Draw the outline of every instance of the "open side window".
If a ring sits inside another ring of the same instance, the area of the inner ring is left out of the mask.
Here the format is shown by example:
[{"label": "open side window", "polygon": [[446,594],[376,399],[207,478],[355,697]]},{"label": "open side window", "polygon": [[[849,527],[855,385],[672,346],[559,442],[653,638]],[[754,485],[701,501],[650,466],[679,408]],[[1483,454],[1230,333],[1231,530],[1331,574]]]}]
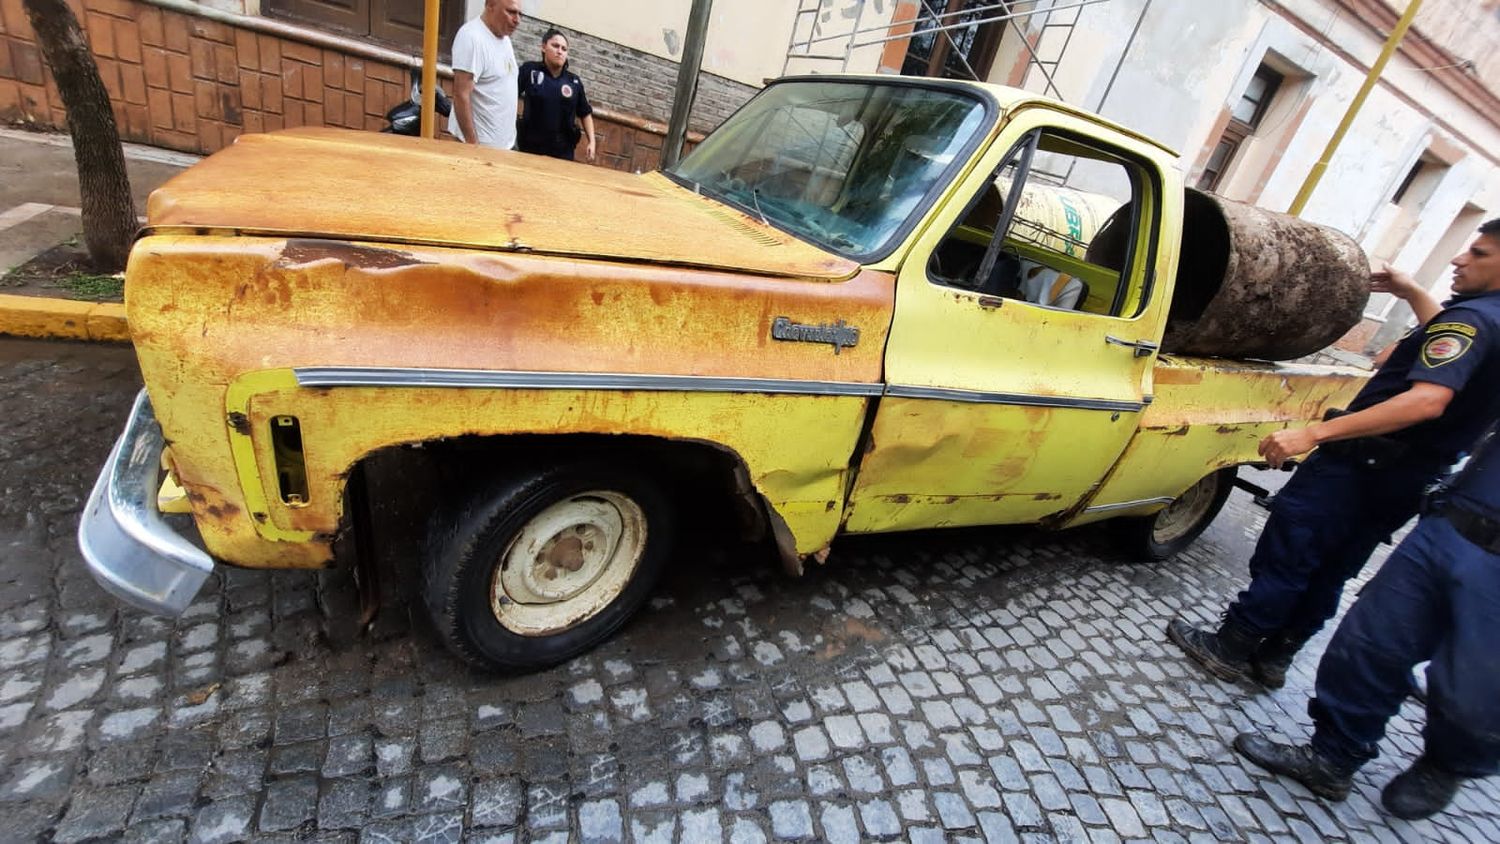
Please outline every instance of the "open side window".
[{"label": "open side window", "polygon": [[1134,316],[1146,301],[1146,273],[1136,267],[1144,246],[1154,183],[1142,165],[1094,140],[1042,128],[1027,134],[1006,156],[929,259],[928,274],[932,283],[1028,302],[1038,306],[1110,316]]}]

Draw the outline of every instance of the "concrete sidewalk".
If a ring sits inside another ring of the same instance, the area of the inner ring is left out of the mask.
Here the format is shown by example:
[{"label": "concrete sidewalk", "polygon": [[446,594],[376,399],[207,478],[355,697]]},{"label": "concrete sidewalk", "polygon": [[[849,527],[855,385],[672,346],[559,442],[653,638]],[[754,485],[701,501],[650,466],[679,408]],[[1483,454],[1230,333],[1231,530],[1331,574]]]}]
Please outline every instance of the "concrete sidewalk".
[{"label": "concrete sidewalk", "polygon": [[[67,135],[35,133],[0,128],[0,276],[82,232],[78,178],[70,139]],[[18,336],[121,341],[130,339],[122,305],[82,301],[56,296],[0,294],[0,333]],[[199,157],[139,145],[125,144],[125,154],[136,210],[143,211],[148,194],[177,172],[197,161]]]}]

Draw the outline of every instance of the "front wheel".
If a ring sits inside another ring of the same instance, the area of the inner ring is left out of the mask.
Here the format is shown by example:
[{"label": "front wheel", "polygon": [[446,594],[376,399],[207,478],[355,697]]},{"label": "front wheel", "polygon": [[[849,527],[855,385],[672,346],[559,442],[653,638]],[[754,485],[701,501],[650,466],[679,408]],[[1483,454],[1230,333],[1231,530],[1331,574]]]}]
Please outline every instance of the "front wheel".
[{"label": "front wheel", "polygon": [[1207,475],[1185,491],[1162,510],[1150,516],[1121,518],[1112,522],[1116,541],[1122,551],[1134,557],[1142,557],[1149,560],[1162,560],[1172,556],[1189,546],[1210,524],[1223,507],[1234,485],[1237,469],[1230,467]]},{"label": "front wheel", "polygon": [[541,469],[515,471],[434,518],[424,579],[424,599],[435,627],[449,649],[474,665],[501,670],[533,670],[557,664],[592,648],[612,635],[645,601],[664,568],[672,541],[672,512],[658,486],[649,479],[615,467],[586,463],[575,463]]}]

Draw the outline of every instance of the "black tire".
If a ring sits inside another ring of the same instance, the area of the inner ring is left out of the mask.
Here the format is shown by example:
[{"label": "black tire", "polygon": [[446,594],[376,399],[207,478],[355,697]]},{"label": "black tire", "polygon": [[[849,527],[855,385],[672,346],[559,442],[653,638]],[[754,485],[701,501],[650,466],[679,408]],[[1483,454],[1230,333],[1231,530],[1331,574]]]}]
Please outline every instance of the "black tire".
[{"label": "black tire", "polygon": [[[541,669],[565,661],[604,642],[642,606],[666,565],[675,529],[672,510],[657,483],[621,467],[594,463],[569,463],[544,468],[520,469],[435,514],[429,534],[423,586],[424,600],[436,631],[450,650],[476,667],[513,671]],[[617,521],[621,537],[607,541]],[[553,589],[564,598],[530,589]]]},{"label": "black tire", "polygon": [[1205,476],[1165,508],[1152,516],[1119,518],[1111,522],[1115,541],[1121,552],[1131,557],[1157,561],[1171,557],[1191,545],[1214,519],[1223,507],[1234,485],[1237,469],[1230,467]]}]

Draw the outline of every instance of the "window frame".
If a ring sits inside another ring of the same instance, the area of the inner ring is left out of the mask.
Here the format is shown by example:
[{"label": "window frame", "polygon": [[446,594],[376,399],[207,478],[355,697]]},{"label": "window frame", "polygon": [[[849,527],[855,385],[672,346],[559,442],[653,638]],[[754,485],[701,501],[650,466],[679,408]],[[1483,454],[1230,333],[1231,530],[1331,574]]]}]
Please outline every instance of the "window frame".
[{"label": "window frame", "polygon": [[[989,261],[989,271],[1001,251],[1032,169],[1033,159],[1044,135],[1050,135],[1105,155],[1118,161],[1129,178],[1132,193],[1129,235],[1109,313],[1075,310],[1076,314],[1123,320],[1136,320],[1150,304],[1155,286],[1155,262],[1150,260],[1160,241],[1160,228],[1162,187],[1159,173],[1151,161],[1106,141],[1057,126],[1041,125],[1029,130],[1001,157],[1000,162],[985,180],[984,185],[992,184],[999,174],[1020,154],[1022,158],[976,276],[986,277],[985,262]],[[955,233],[984,197],[982,188],[971,197],[941,240],[939,246]],[[1140,292],[1136,307],[1128,313],[1124,311],[1131,298],[1130,279],[1134,277],[1137,261],[1143,251],[1146,257],[1140,268]],[[933,286],[976,293],[974,289],[944,284],[932,279],[930,259],[924,274]],[[1043,308],[1030,302],[1020,303]]]},{"label": "window frame", "polygon": [[[1216,191],[1247,140],[1254,135],[1285,83],[1287,76],[1262,60],[1252,75],[1251,81],[1263,78],[1267,84],[1264,96],[1256,102],[1249,121],[1243,121],[1233,115],[1234,107],[1247,99],[1249,84],[1230,108],[1230,118],[1213,147],[1195,184],[1196,189],[1208,192]],[[1221,165],[1217,170],[1210,170],[1209,165],[1218,149],[1225,144],[1230,145]]]},{"label": "window frame", "polygon": [[[820,249],[866,266],[877,264],[894,254],[925,224],[940,197],[967,169],[989,136],[1001,112],[1000,104],[989,90],[959,82],[925,77],[881,76],[878,82],[816,74],[805,74],[776,79],[743,104],[720,125],[726,124],[767,92],[779,85],[801,83],[865,86],[873,85],[925,88],[961,95],[975,101],[981,108],[980,125],[960,149],[954,152],[954,157],[917,204],[916,208],[878,248],[868,252],[845,252],[828,245],[808,240],[802,235],[772,220],[768,224]],[[761,216],[758,209],[729,197],[713,196],[712,200],[755,217]],[[657,172],[684,189],[699,193],[697,186],[672,170],[658,167]]]}]

